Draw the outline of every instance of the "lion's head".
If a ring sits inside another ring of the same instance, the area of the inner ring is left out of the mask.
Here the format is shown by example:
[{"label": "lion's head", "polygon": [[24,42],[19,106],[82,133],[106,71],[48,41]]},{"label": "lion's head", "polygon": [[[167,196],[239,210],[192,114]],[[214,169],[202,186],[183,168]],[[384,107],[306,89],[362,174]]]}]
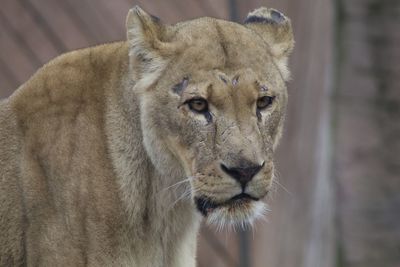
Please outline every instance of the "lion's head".
[{"label": "lion's head", "polygon": [[145,147],[153,163],[159,172],[167,174],[177,174],[181,168],[190,182],[192,198],[198,210],[211,221],[222,223],[245,223],[250,222],[265,209],[265,204],[260,200],[265,197],[271,188],[274,177],[274,151],[281,134],[287,100],[286,82],[289,75],[286,65],[288,56],[294,45],[290,20],[274,9],[260,8],[249,14],[243,25],[231,22],[210,18],[202,18],[177,24],[172,26],[162,24],[159,19],[149,15],[136,6],[130,12],[127,19],[128,39],[130,46],[130,69],[135,83],[134,88],[140,99],[141,121]]}]

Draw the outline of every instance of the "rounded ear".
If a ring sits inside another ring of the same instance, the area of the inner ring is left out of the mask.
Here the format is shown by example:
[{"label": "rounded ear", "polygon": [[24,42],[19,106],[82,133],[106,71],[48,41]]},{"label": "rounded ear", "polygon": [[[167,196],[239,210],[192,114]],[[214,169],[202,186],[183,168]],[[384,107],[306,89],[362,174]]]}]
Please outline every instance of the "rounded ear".
[{"label": "rounded ear", "polygon": [[272,54],[276,60],[278,66],[285,80],[289,80],[290,73],[287,67],[288,58],[294,47],[294,38],[290,19],[277,10],[271,8],[261,7],[249,13],[244,23],[246,27],[251,29],[261,36],[261,37],[270,47]]},{"label": "rounded ear", "polygon": [[126,18],[127,37],[129,46],[130,68],[137,87],[149,87],[159,76],[167,64],[167,58],[166,56],[170,50],[168,43],[164,41],[166,26],[156,17],[148,14],[138,6],[136,6],[130,10]]}]

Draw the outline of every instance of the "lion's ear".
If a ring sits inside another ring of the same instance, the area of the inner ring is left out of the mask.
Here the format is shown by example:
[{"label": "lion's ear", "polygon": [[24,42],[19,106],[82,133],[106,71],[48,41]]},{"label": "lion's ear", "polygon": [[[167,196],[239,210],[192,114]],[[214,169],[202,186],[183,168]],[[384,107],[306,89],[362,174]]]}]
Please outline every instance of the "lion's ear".
[{"label": "lion's ear", "polygon": [[245,21],[244,22],[245,26],[253,30],[261,36],[270,47],[272,53],[276,60],[278,66],[285,80],[288,80],[290,75],[287,65],[288,57],[292,51],[294,46],[294,38],[290,19],[277,10],[263,7],[262,7],[249,13]]},{"label": "lion's ear", "polygon": [[147,88],[153,84],[167,64],[167,55],[170,48],[168,43],[164,40],[166,29],[166,27],[158,18],[148,14],[139,7],[137,5],[129,11],[126,22],[127,32],[127,37],[129,45],[130,67],[132,72],[133,78],[138,86]]}]

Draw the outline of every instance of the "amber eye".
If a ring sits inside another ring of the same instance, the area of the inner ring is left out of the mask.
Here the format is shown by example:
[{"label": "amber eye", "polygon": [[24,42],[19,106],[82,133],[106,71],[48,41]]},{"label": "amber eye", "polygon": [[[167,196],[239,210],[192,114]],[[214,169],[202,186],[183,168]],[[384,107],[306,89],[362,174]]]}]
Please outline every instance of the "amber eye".
[{"label": "amber eye", "polygon": [[205,99],[201,98],[193,98],[195,99],[188,100],[187,103],[189,107],[191,110],[199,113],[203,113],[208,111],[208,103]]},{"label": "amber eye", "polygon": [[270,106],[273,102],[273,99],[274,101],[275,97],[268,96],[264,96],[260,98],[257,101],[257,109],[261,110],[266,108]]}]

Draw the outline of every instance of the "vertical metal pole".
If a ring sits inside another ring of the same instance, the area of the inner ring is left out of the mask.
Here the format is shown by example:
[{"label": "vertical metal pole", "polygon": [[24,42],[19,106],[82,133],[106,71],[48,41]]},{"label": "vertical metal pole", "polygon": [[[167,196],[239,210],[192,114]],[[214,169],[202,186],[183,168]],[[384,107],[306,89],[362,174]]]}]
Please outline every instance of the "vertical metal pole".
[{"label": "vertical metal pole", "polygon": [[251,265],[249,249],[249,235],[248,231],[242,229],[238,232],[239,238],[239,267],[250,267]]},{"label": "vertical metal pole", "polygon": [[[249,243],[249,232],[243,229],[240,229],[238,233],[239,241],[239,267],[249,267],[251,266],[250,262]],[[238,12],[237,1],[235,0],[228,0],[229,8],[230,20],[232,21],[239,22],[239,16]]]},{"label": "vertical metal pole", "polygon": [[235,0],[228,0],[229,9],[230,19],[232,21],[239,22],[239,17],[237,5],[237,1]]}]

